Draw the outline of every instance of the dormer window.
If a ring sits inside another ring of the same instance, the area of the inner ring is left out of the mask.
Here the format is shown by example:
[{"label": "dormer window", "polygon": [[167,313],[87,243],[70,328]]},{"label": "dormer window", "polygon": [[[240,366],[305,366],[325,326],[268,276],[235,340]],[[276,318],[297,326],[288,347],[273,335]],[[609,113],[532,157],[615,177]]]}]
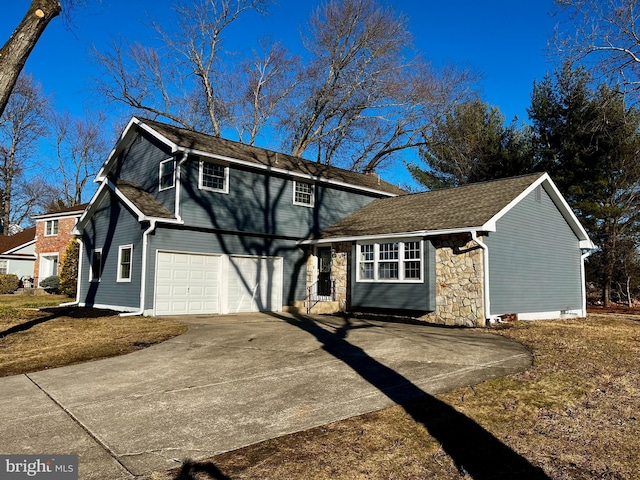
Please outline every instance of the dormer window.
[{"label": "dormer window", "polygon": [[56,219],[54,220],[47,220],[45,223],[45,236],[56,236],[58,233],[58,220]]},{"label": "dormer window", "polygon": [[293,205],[299,205],[304,206],[313,207],[314,203],[314,188],[313,184],[298,181],[294,181],[294,188]]},{"label": "dormer window", "polygon": [[175,161],[171,158],[160,163],[159,170],[159,189],[160,191],[174,187],[175,181]]}]

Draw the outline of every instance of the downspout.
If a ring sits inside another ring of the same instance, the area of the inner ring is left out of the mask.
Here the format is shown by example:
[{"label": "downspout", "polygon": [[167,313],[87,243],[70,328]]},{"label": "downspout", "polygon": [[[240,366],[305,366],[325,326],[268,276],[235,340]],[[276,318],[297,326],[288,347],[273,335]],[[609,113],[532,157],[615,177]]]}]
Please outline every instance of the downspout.
[{"label": "downspout", "polygon": [[145,310],[146,276],[147,255],[148,245],[148,236],[156,229],[156,220],[150,220],[150,225],[143,233],[142,259],[141,268],[141,276],[140,299],[140,308],[136,311],[121,313],[120,316],[132,316],[143,315]]},{"label": "downspout", "polygon": [[588,250],[581,255],[581,272],[580,270],[581,276],[582,298],[582,306],[581,317],[586,317],[587,315],[586,285],[585,260],[592,254],[593,250]]},{"label": "downspout", "polygon": [[180,206],[181,184],[181,167],[186,161],[188,157],[187,151],[182,150],[182,159],[177,163],[176,172],[176,181],[175,200],[175,204],[174,208],[175,216],[178,221],[182,222],[180,211]]},{"label": "downspout", "polygon": [[78,261],[77,278],[76,293],[76,297],[75,301],[60,304],[60,307],[73,306],[79,305],[80,301],[81,274],[82,270],[83,247],[83,243],[80,237],[75,239],[79,244]]},{"label": "downspout", "polygon": [[488,246],[477,238],[477,231],[473,230],[470,232],[473,240],[476,244],[482,248],[483,252],[483,286],[484,308],[484,313],[485,319],[492,323],[496,321],[497,317],[491,315],[490,303],[489,270],[489,255]]}]

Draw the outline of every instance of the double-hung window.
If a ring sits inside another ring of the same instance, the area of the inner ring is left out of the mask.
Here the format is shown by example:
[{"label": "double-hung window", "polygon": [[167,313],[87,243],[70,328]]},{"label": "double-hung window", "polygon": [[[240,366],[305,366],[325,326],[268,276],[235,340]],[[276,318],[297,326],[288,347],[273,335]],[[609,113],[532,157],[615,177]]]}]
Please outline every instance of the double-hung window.
[{"label": "double-hung window", "polygon": [[298,205],[304,206],[313,207],[314,203],[314,188],[313,184],[308,183],[299,181],[294,181],[293,204]]},{"label": "double-hung window", "polygon": [[168,189],[174,187],[175,181],[175,161],[171,158],[160,163],[159,170],[159,190],[163,190]]},{"label": "double-hung window", "polygon": [[118,271],[117,282],[130,282],[132,273],[132,255],[133,245],[125,245],[119,247],[118,262]]},{"label": "double-hung window", "polygon": [[54,220],[47,220],[45,223],[45,236],[54,236],[58,234],[58,220],[56,219]]},{"label": "double-hung window", "polygon": [[201,160],[199,170],[199,189],[214,191],[222,193],[228,193],[229,183],[229,170],[227,166]]},{"label": "double-hung window", "polygon": [[366,282],[423,282],[423,249],[421,240],[399,241],[393,241],[386,241],[362,243],[357,244],[357,281]]}]

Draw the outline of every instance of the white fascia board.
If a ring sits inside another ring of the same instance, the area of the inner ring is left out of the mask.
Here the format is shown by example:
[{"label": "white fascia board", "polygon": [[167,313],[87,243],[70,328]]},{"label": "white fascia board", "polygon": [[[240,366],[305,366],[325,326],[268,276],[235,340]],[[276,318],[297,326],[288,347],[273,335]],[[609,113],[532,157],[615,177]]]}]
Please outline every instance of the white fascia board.
[{"label": "white fascia board", "polygon": [[540,178],[535,181],[488,221],[485,225],[489,226],[493,226],[493,229],[488,231],[495,231],[495,226],[498,220],[511,210],[517,204],[532,192],[540,185],[544,183],[549,186],[550,192],[548,192],[551,199],[554,203],[573,231],[576,232],[582,248],[595,248],[586,231],[560,192],[551,179],[548,173],[544,173]]},{"label": "white fascia board", "polygon": [[76,210],[64,212],[53,213],[49,213],[31,217],[34,220],[39,220],[60,219],[64,218],[73,217],[79,218],[85,210],[83,209],[81,210]]},{"label": "white fascia board", "polygon": [[105,195],[106,182],[103,181],[98,188],[94,194],[85,210],[80,217],[71,231],[71,234],[76,235],[81,235],[83,229],[85,224],[91,217]]},{"label": "white fascia board", "polygon": [[171,148],[172,154],[178,150],[178,146],[136,117],[132,117],[117,141],[116,146],[113,148],[103,166],[99,171],[94,180],[94,182],[100,182],[105,179],[111,169],[114,162],[120,152],[120,147],[130,134],[131,136],[135,126],[147,132],[154,137]]},{"label": "white fascia board", "polygon": [[417,237],[427,237],[486,231],[496,231],[494,230],[487,230],[484,225],[477,227],[470,227],[450,229],[417,231],[397,233],[384,233],[373,235],[367,235],[344,237],[338,237],[322,239],[314,239],[299,241],[298,245],[312,245],[334,243],[357,241],[378,240]]},{"label": "white fascia board", "polygon": [[155,217],[146,215],[133,203],[110,181],[108,179],[106,182],[109,186],[123,203],[136,215],[139,222],[145,221],[156,222],[170,223],[177,224],[182,224],[183,222],[176,219],[173,219],[161,217]]},{"label": "white fascia board", "polygon": [[7,253],[2,253],[4,254],[0,254],[0,259],[15,260],[24,260],[35,261],[37,257],[36,256],[35,254],[14,254],[14,255]]},{"label": "white fascia board", "polygon": [[244,166],[255,169],[263,170],[304,179],[311,180],[362,191],[384,195],[390,197],[395,197],[400,195],[375,189],[329,179],[324,177],[311,175],[261,164],[239,159],[183,147],[178,147],[178,150],[183,151],[189,154],[215,159],[226,162]]},{"label": "white fascia board", "polygon": [[24,248],[30,245],[35,244],[36,241],[35,238],[32,240],[28,241],[5,252],[2,254],[4,255],[13,253],[17,250]]}]

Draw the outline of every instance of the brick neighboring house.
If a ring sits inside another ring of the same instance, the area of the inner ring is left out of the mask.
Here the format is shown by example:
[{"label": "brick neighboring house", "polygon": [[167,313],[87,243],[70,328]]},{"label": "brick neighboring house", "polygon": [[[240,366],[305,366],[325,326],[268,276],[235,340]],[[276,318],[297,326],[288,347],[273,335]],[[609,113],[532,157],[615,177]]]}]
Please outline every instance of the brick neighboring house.
[{"label": "brick neighboring house", "polygon": [[36,222],[36,237],[35,249],[36,261],[34,267],[34,278],[37,283],[50,276],[59,274],[59,269],[69,242],[75,237],[71,232],[88,204],[82,204],[33,217]]}]

